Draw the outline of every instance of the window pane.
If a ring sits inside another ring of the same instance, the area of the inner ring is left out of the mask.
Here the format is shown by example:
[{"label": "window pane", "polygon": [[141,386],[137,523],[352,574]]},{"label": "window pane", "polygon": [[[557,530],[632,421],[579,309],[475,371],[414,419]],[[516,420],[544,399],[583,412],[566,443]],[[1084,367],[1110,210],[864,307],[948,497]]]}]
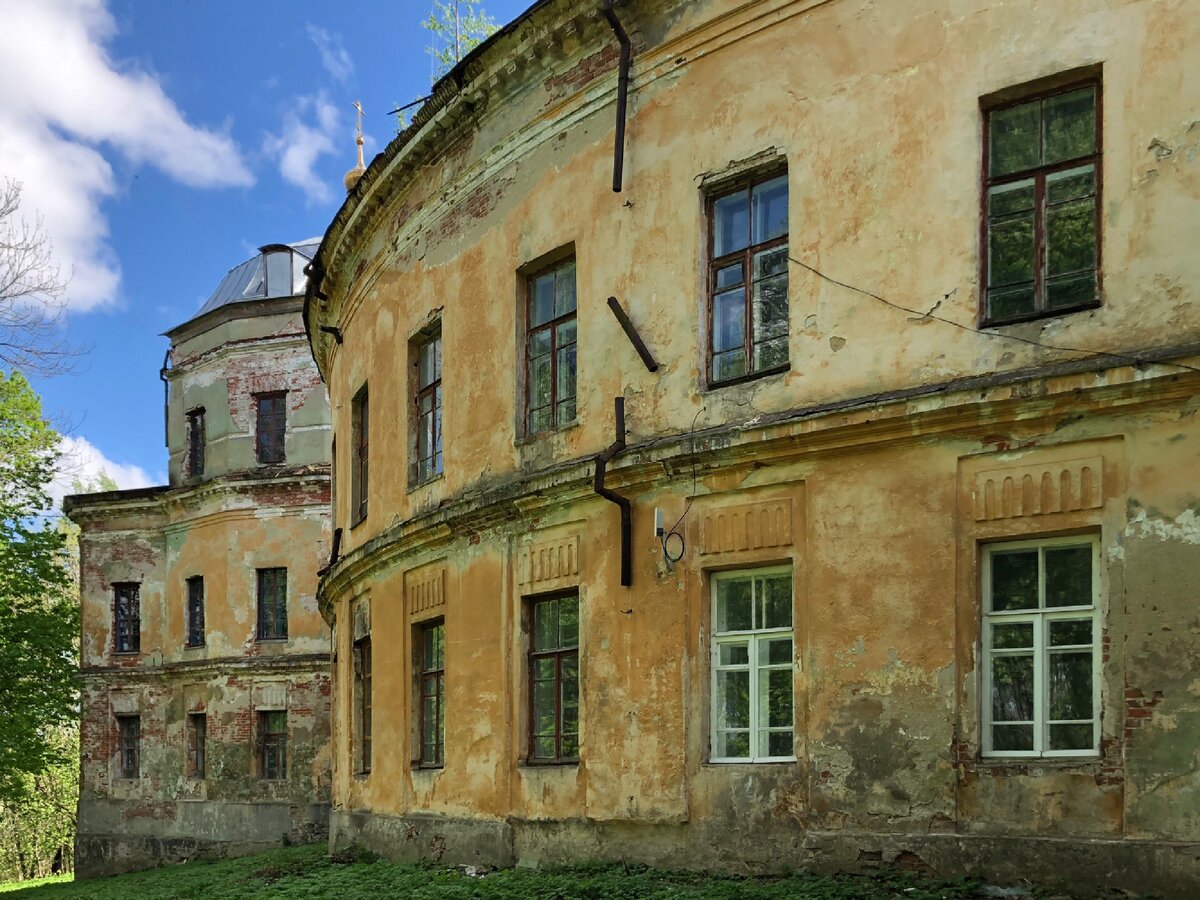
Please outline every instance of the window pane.
[{"label": "window pane", "polygon": [[997,176],[1033,167],[1039,164],[1039,144],[1040,100],[992,112],[989,116],[989,132],[990,138],[989,165],[991,176]]},{"label": "window pane", "polygon": [[744,349],[740,348],[728,352],[715,354],[712,363],[712,376],[714,381],[718,382],[739,377],[746,374],[746,355]]},{"label": "window pane", "polygon": [[744,732],[719,732],[716,741],[715,753],[718,757],[729,758],[749,758],[750,752],[749,733]]},{"label": "window pane", "polygon": [[574,597],[563,597],[559,602],[559,646],[564,648],[578,646],[578,600]]},{"label": "window pane", "polygon": [[530,406],[535,409],[546,407],[551,403],[551,359],[548,355],[531,361],[530,367],[531,371],[530,384]]},{"label": "window pane", "polygon": [[576,284],[575,280],[576,270],[575,262],[572,261],[556,271],[554,278],[554,313],[555,317],[566,314],[576,309]]},{"label": "window pane", "polygon": [[1014,552],[998,552],[991,555],[992,585],[991,611],[1000,611],[1038,608],[1038,551],[1034,549]]},{"label": "window pane", "polygon": [[789,757],[794,755],[794,740],[792,730],[771,732],[766,735],[767,741],[767,755],[773,757]]},{"label": "window pane", "polygon": [[720,632],[747,630],[752,629],[751,594],[751,580],[747,578],[717,580],[717,623],[716,630]]},{"label": "window pane", "polygon": [[536,326],[541,325],[549,321],[553,316],[555,281],[553,273],[548,273],[533,279],[530,315],[530,326]]},{"label": "window pane", "polygon": [[989,214],[993,219],[1024,212],[1032,212],[1035,204],[1034,180],[1029,179],[991,187],[988,192]]},{"label": "window pane", "polygon": [[564,745],[563,756],[568,755],[565,743],[565,734],[578,734],[578,659],[573,655],[562,658],[562,681],[561,714],[562,730],[564,734]]},{"label": "window pane", "polygon": [[996,725],[992,727],[992,749],[998,751],[1010,751],[1033,750],[1033,724],[1026,725]]},{"label": "window pane", "polygon": [[790,668],[760,670],[758,674],[759,704],[758,714],[759,726],[789,727],[793,726],[793,698],[794,694],[793,673]]},{"label": "window pane", "polygon": [[558,648],[558,603],[555,599],[535,603],[533,607],[534,615],[533,642],[533,650],[538,651]]},{"label": "window pane", "polygon": [[557,708],[557,694],[555,681],[535,682],[533,686],[534,718],[534,733],[540,735],[548,735],[552,737],[555,733]]},{"label": "window pane", "polygon": [[535,332],[530,335],[529,355],[531,359],[548,355],[551,351],[551,334],[549,328]]},{"label": "window pane", "polygon": [[1034,664],[1032,655],[1016,656],[992,656],[992,717],[994,721],[1034,721]]},{"label": "window pane", "polygon": [[287,296],[291,294],[293,289],[292,278],[292,255],[290,251],[278,251],[265,254],[267,275],[266,296],[270,297]]},{"label": "window pane", "polygon": [[1094,165],[1090,164],[1085,166],[1048,174],[1046,181],[1046,201],[1052,204],[1092,196],[1094,192]]},{"label": "window pane", "polygon": [[419,352],[419,387],[423,388],[428,386],[440,378],[441,370],[441,339],[437,338],[429,341],[422,345]]},{"label": "window pane", "polygon": [[745,292],[741,287],[714,295],[712,310],[713,348],[714,352],[721,352],[743,346],[745,338],[744,326],[745,311],[744,304]]},{"label": "window pane", "polygon": [[571,344],[557,350],[557,399],[560,401],[576,397],[576,344]]},{"label": "window pane", "polygon": [[1053,621],[1049,622],[1051,646],[1078,645],[1090,645],[1092,641],[1092,619],[1077,620]]},{"label": "window pane", "polygon": [[743,670],[728,671],[722,670],[717,672],[717,725],[719,729],[728,728],[747,728],[750,723],[750,672]]},{"label": "window pane", "polygon": [[791,576],[785,574],[757,579],[757,586],[761,600],[762,620],[755,625],[760,628],[776,628],[791,627],[792,621]]},{"label": "window pane", "polygon": [[752,190],[752,202],[753,224],[752,243],[757,244],[785,235],[788,231],[788,184],[786,175],[782,175],[754,186]]},{"label": "window pane", "polygon": [[989,317],[996,320],[1013,318],[1032,313],[1035,309],[1033,287],[1026,286],[1013,289],[1008,289],[1000,291],[989,291],[988,310]]},{"label": "window pane", "polygon": [[754,371],[763,371],[787,365],[788,359],[788,340],[786,336],[765,341],[754,345]]},{"label": "window pane", "polygon": [[743,280],[743,264],[739,262],[722,268],[716,271],[716,289],[719,290],[742,284]]},{"label": "window pane", "polygon": [[530,410],[529,423],[528,429],[530,433],[537,433],[551,429],[551,411],[549,407]]},{"label": "window pane", "polygon": [[557,663],[555,657],[546,657],[532,659],[532,679],[535,681],[548,681],[553,682],[556,677]]},{"label": "window pane", "polygon": [[788,288],[787,275],[783,274],[757,281],[753,285],[753,302],[752,306],[754,338],[756,342],[787,335],[788,331]]},{"label": "window pane", "polygon": [[721,643],[719,647],[719,665],[724,666],[745,665],[749,664],[749,651],[747,643]]},{"label": "window pane", "polygon": [[1047,279],[1047,306],[1051,309],[1060,309],[1093,303],[1097,297],[1097,288],[1095,270],[1081,274]]},{"label": "window pane", "polygon": [[1095,748],[1093,724],[1085,724],[1049,725],[1049,750],[1090,750]]},{"label": "window pane", "polygon": [[769,640],[760,640],[759,645],[759,665],[790,665],[792,661],[792,639],[788,637]]},{"label": "window pane", "polygon": [[571,759],[579,756],[579,747],[578,734],[575,732],[563,732],[562,739],[562,745],[561,756],[565,759]]},{"label": "window pane", "polygon": [[437,700],[436,695],[424,697],[422,701],[422,732],[424,744],[423,753],[423,762],[436,762],[437,726]]},{"label": "window pane", "polygon": [[1033,623],[1029,622],[1021,623],[1000,623],[992,625],[992,647],[996,649],[1027,648],[1033,648]]},{"label": "window pane", "polygon": [[1092,546],[1045,549],[1046,607],[1056,607],[1092,604]]},{"label": "window pane", "polygon": [[556,411],[556,422],[559,427],[569,424],[575,420],[576,416],[576,402],[574,396],[557,404]]},{"label": "window pane", "polygon": [[533,756],[537,758],[550,759],[554,758],[556,753],[554,732],[552,731],[548,734],[535,734],[533,744]]},{"label": "window pane", "polygon": [[1093,713],[1092,670],[1092,653],[1088,652],[1052,653],[1049,660],[1049,718],[1053,720],[1074,719],[1090,719]]},{"label": "window pane", "polygon": [[1050,276],[1093,269],[1096,262],[1096,221],[1094,199],[1087,198],[1048,208],[1046,212],[1047,272]]},{"label": "window pane", "polygon": [[576,342],[577,322],[576,317],[571,317],[570,319],[561,323],[556,326],[556,334],[555,339],[559,348]]},{"label": "window pane", "polygon": [[1045,101],[1044,122],[1044,162],[1048,164],[1091,154],[1095,149],[1095,99],[1093,86],[1050,98]]},{"label": "window pane", "polygon": [[721,257],[728,253],[744,249],[748,246],[749,236],[749,192],[744,190],[719,198],[714,202],[713,221],[713,248],[714,257]]},{"label": "window pane", "polygon": [[1033,281],[1034,276],[1034,230],[1032,214],[1021,214],[989,225],[989,287],[993,287]]}]

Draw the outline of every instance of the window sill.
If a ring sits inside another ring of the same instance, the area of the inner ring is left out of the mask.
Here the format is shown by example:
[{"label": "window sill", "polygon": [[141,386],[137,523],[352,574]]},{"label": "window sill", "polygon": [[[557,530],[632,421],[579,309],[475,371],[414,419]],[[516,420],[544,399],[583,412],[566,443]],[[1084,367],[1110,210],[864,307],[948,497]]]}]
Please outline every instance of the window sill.
[{"label": "window sill", "polygon": [[555,428],[530,434],[522,434],[514,439],[514,446],[519,447],[535,444],[545,439],[553,437],[555,435],[563,434],[581,426],[581,420],[578,416],[569,422]]},{"label": "window sill", "polygon": [[1036,321],[1042,321],[1097,309],[1102,306],[1101,298],[1097,298],[1088,303],[1075,306],[1050,310],[1037,311],[1026,315],[998,320],[983,318],[980,323],[980,328],[996,328]]},{"label": "window sill", "polygon": [[1008,755],[981,755],[972,761],[976,767],[1009,768],[1015,766],[1061,768],[1074,768],[1104,762],[1103,758],[1099,750],[1070,756]]},{"label": "window sill", "polygon": [[351,531],[355,530],[359,526],[366,522],[367,518],[366,513],[360,517],[354,520],[350,523],[350,527]]},{"label": "window sill", "polygon": [[419,761],[413,761],[412,766],[413,772],[426,772],[433,773],[443,771],[445,767],[444,763],[439,764],[423,763]]},{"label": "window sill", "polygon": [[260,644],[283,644],[289,641],[289,637],[259,637],[255,639],[255,643]]},{"label": "window sill", "polygon": [[572,767],[577,767],[580,763],[580,759],[570,759],[556,760],[548,759],[544,760],[540,759],[526,759],[521,761],[521,767],[531,769],[550,769]]},{"label": "window sill", "polygon": [[190,650],[203,649],[206,647],[206,643],[202,643],[190,644],[191,643],[183,645],[183,650]]},{"label": "window sill", "polygon": [[741,765],[752,766],[794,765],[798,760],[795,756],[784,758],[750,759],[710,759],[703,763],[704,766],[717,767],[725,767]]},{"label": "window sill", "polygon": [[115,657],[130,658],[135,658],[141,655],[140,649],[138,650],[115,650],[110,654]]},{"label": "window sill", "polygon": [[412,493],[443,480],[444,480],[444,471],[438,473],[423,480],[410,482],[407,488],[408,493]]},{"label": "window sill", "polygon": [[789,363],[769,369],[718,382],[710,382],[705,386],[704,391],[713,391],[728,387],[740,385],[770,377],[788,373],[792,369]]}]

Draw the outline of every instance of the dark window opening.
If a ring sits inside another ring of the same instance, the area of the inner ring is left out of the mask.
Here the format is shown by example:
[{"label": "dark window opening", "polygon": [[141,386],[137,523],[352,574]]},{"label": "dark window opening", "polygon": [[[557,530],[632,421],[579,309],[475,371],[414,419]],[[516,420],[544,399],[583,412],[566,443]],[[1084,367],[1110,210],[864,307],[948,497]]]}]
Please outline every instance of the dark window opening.
[{"label": "dark window opening", "polygon": [[287,711],[260,711],[259,716],[259,742],[260,748],[259,757],[261,778],[268,780],[281,780],[286,778],[287,770]]},{"label": "dark window opening", "polygon": [[205,419],[205,411],[202,407],[187,412],[187,439],[186,462],[186,475],[190,477],[198,477],[203,475],[205,463],[205,444],[206,440]]},{"label": "dark window opening", "polygon": [[117,717],[118,731],[118,775],[122,778],[138,778],[140,773],[140,717],[135,715],[123,715]]},{"label": "dark window opening", "polygon": [[420,761],[422,766],[442,766],[444,761],[445,717],[444,670],[445,631],[443,622],[424,625],[420,630],[421,654],[419,670],[420,694]]},{"label": "dark window opening", "polygon": [[256,460],[263,464],[277,464],[285,461],[286,392],[273,392],[255,395],[256,409]]},{"label": "dark window opening", "polygon": [[789,362],[788,261],[788,174],[776,171],[708,198],[709,242],[708,301],[709,323],[709,383],[714,385],[733,382],[786,369]]},{"label": "dark window opening", "polygon": [[136,583],[115,583],[114,587],[114,648],[116,653],[135,653],[140,651],[140,585]]},{"label": "dark window opening", "polygon": [[417,387],[415,399],[417,427],[416,431],[415,480],[418,484],[441,474],[443,470],[442,439],[442,339],[439,333],[424,340],[416,349]]},{"label": "dark window opening", "polygon": [[266,568],[257,570],[257,640],[279,640],[288,638],[287,601],[287,568]]},{"label": "dark window opening", "polygon": [[205,642],[205,608],[204,581],[202,576],[193,576],[186,579],[187,593],[187,646],[192,647],[202,646]]},{"label": "dark window opening", "polygon": [[372,762],[372,672],[371,641],[369,637],[357,641],[357,654],[359,691],[360,771],[364,774],[371,772]]},{"label": "dark window opening", "polygon": [[984,322],[989,325],[1012,322],[1092,307],[1099,303],[1100,246],[1098,237],[1101,158],[1100,85],[1093,81],[1030,97],[988,110],[985,114],[983,244]]},{"label": "dark window opening", "polygon": [[366,519],[368,507],[368,455],[369,433],[369,413],[367,388],[365,384],[352,401],[352,482],[351,486],[352,502],[352,525]]},{"label": "dark window opening", "polygon": [[576,419],[577,365],[576,262],[571,258],[527,279],[526,402],[526,433],[532,435],[563,427]]},{"label": "dark window opening", "polygon": [[190,713],[187,717],[187,776],[192,779],[203,780],[206,776],[206,713]]},{"label": "dark window opening", "polygon": [[579,602],[577,592],[533,601],[530,605],[530,744],[529,761],[533,763],[577,762],[579,757]]}]

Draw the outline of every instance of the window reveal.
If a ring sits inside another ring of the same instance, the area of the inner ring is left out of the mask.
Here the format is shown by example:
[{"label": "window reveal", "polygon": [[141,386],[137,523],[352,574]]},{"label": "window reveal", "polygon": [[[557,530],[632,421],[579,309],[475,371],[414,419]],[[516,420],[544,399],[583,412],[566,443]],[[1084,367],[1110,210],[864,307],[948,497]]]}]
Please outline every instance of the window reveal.
[{"label": "window reveal", "polygon": [[533,601],[531,605],[531,646],[529,656],[530,678],[530,746],[529,761],[537,763],[573,762],[579,759],[579,601],[577,592],[565,595]]},{"label": "window reveal", "polygon": [[786,368],[788,362],[788,184],[786,172],[762,179],[709,199],[709,255],[708,290],[710,322],[709,377],[713,385]]},{"label": "window reveal", "polygon": [[527,279],[526,430],[530,436],[570,424],[576,417],[577,377],[576,264],[573,258]]},{"label": "window reveal", "polygon": [[288,634],[287,605],[287,569],[281,568],[266,568],[257,570],[257,640],[287,639]]},{"label": "window reveal", "polygon": [[720,573],[713,576],[713,634],[712,761],[759,761],[794,759],[794,661],[792,577],[788,569],[766,569],[757,571]]},{"label": "window reveal", "polygon": [[186,579],[187,597],[187,647],[197,647],[205,644],[205,608],[204,581],[202,576],[193,576]]},{"label": "window reveal", "polygon": [[187,717],[187,776],[192,779],[203,780],[206,776],[206,713],[190,713]]},{"label": "window reveal", "polygon": [[440,766],[444,764],[445,713],[445,691],[444,687],[445,663],[445,634],[444,621],[420,627],[421,657],[419,676],[420,686],[420,705],[419,716],[420,728],[421,764],[427,766]]},{"label": "window reveal", "polygon": [[277,464],[285,461],[286,402],[286,392],[255,394],[256,414],[256,439],[255,446],[257,462],[264,464]]},{"label": "window reveal", "polygon": [[114,583],[114,650],[118,653],[135,653],[140,651],[140,585],[136,583]]},{"label": "window reveal", "polygon": [[1099,242],[1098,231],[1101,143],[1100,118],[1098,114],[1099,84],[1091,82],[988,110],[985,117],[984,282],[986,286],[984,320],[990,325],[1094,306],[1098,301]]}]

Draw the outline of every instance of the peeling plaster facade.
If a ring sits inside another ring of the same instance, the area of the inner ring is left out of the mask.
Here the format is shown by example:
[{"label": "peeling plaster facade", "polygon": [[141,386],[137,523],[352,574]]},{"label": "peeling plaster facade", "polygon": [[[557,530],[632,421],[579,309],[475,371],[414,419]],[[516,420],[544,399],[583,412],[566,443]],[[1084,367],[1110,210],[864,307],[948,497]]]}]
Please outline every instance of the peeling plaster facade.
[{"label": "peeling plaster facade", "polygon": [[[1193,3],[1101,0],[879,3],[868,0],[630,0],[616,9],[634,44],[623,193],[612,193],[617,46],[607,23],[585,4],[545,0],[465,60],[354,187],[319,248],[305,309],[309,338],[330,392],[337,445],[334,526],[343,530],[342,554],[320,584],[320,609],[335,628],[332,844],[360,843],[393,856],[504,864],[600,858],[739,871],[865,869],[892,862],[927,870],[1194,896],[1200,881],[1200,549],[1196,519],[1200,506],[1200,259],[1191,244],[1200,227],[1199,18]],[[979,328],[982,98],[1072,69],[1100,74],[1102,89],[1101,305],[1006,327]],[[1096,752],[1039,758],[984,755],[984,555],[1008,542],[1065,537],[1094,545]],[[787,162],[790,249],[787,371],[725,387],[706,383],[707,186],[767,160]],[[713,582],[720,571],[777,566],[792,573],[794,762],[714,763]],[[578,270],[578,413],[572,424],[538,437],[524,437],[524,291],[541,261],[573,253]],[[536,598],[579,592],[579,762],[532,766],[529,610]],[[444,475],[412,485],[413,389],[405,351],[434,322],[441,323]],[[445,766],[418,766],[418,627],[440,619],[445,625]],[[613,397],[624,398],[628,446],[608,464],[607,486],[632,501],[632,586],[620,585],[619,511],[591,490],[596,456],[614,441]],[[369,387],[369,512],[355,523],[352,400]],[[372,761],[364,774],[354,642],[370,634],[373,650]],[[604,302],[618,297],[660,366],[648,373]],[[672,565],[652,529],[655,508],[679,525],[687,550]],[[918,312],[906,312],[815,275],[804,264]]]},{"label": "peeling plaster facade", "polygon": [[[327,397],[304,338],[300,299],[290,284],[280,297],[252,286],[172,330],[166,416],[170,482],[169,486],[68,497],[66,513],[80,526],[82,633],[81,787],[76,854],[77,875],[88,877],[198,857],[232,855],[326,836],[330,793],[330,720],[329,631],[319,614],[316,598],[317,572],[329,555],[329,411]],[[286,639],[259,639],[257,569],[286,568]],[[255,431],[259,425],[255,394],[284,394],[283,461],[260,464]],[[137,584],[140,625],[137,652],[120,652],[114,630],[116,585]],[[264,770],[265,714],[286,713],[285,771]],[[189,467],[188,412],[204,409],[204,470],[195,475]],[[124,771],[121,720],[136,718],[140,732],[136,772]],[[190,633],[189,579],[203,578],[203,634]],[[197,771],[197,722],[204,722],[203,773]],[[308,261],[297,252],[292,261],[297,270]]]}]

